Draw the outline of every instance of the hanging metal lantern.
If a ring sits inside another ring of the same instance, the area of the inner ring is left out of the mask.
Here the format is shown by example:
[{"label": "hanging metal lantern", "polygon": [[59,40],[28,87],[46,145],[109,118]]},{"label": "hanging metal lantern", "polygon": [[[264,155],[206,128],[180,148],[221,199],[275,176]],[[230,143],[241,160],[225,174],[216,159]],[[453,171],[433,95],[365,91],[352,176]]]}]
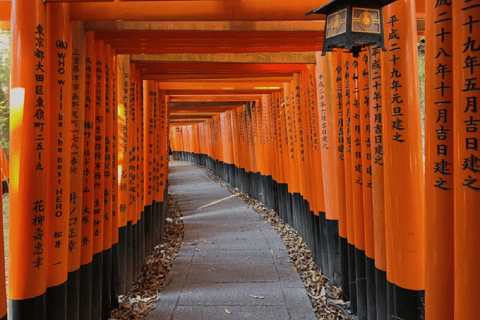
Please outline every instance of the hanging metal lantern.
[{"label": "hanging metal lantern", "polygon": [[353,53],[354,57],[358,57],[361,50],[366,47],[371,46],[380,46],[385,52],[383,36],[382,7],[396,1],[397,0],[333,0],[323,6],[307,12],[306,15],[314,14],[322,14],[326,15],[325,26],[325,35],[322,55],[334,49],[348,49]]}]

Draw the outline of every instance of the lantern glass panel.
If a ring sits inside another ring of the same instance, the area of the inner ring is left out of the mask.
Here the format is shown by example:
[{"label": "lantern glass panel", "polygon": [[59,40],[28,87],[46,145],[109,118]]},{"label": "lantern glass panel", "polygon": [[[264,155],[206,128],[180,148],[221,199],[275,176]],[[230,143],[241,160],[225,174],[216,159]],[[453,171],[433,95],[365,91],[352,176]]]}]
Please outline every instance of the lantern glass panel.
[{"label": "lantern glass panel", "polygon": [[378,34],[381,32],[380,19],[380,14],[379,10],[368,9],[364,8],[352,8],[352,32],[373,33]]},{"label": "lantern glass panel", "polygon": [[327,17],[326,26],[326,38],[328,38],[336,36],[340,34],[346,33],[347,29],[346,25],[347,17],[347,9],[343,9],[330,15]]}]

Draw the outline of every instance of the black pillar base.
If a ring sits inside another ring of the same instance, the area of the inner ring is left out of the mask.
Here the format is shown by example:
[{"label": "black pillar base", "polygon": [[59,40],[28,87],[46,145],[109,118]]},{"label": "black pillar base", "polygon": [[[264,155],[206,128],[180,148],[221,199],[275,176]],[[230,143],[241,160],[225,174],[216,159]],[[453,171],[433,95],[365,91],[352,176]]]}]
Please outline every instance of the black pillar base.
[{"label": "black pillar base", "polygon": [[46,303],[47,319],[50,320],[67,320],[67,281],[62,284],[58,285],[54,287],[47,288],[46,293]]},{"label": "black pillar base", "polygon": [[80,283],[81,277],[80,272],[80,268],[74,271],[69,272],[68,276],[67,291],[67,320],[80,320]]}]

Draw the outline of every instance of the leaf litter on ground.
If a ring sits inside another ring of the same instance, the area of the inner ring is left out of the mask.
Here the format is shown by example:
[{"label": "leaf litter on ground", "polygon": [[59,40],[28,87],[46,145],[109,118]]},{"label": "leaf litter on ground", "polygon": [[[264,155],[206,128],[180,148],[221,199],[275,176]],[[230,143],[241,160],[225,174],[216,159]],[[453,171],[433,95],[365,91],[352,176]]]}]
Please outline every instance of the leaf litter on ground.
[{"label": "leaf litter on ground", "polygon": [[251,198],[245,193],[237,189],[232,187],[206,168],[201,167],[209,178],[241,199],[271,225],[272,228],[281,236],[289,251],[289,261],[294,264],[294,269],[299,273],[318,319],[333,320],[353,320],[358,318],[349,311],[350,302],[342,300],[342,289],[338,287],[331,285],[328,278],[319,270],[311,255],[311,250],[300,236],[291,226],[280,219],[278,213],[265,207],[263,203]]},{"label": "leaf litter on ground", "polygon": [[147,315],[152,309],[153,304],[159,300],[163,288],[176,279],[172,279],[168,284],[164,282],[178,253],[183,244],[184,232],[185,228],[181,216],[181,212],[176,198],[170,188],[168,190],[168,208],[165,229],[162,243],[154,248],[154,251],[145,259],[141,276],[133,285],[129,292],[125,295],[119,296],[119,307],[112,311],[110,320],[139,319],[146,319]]}]

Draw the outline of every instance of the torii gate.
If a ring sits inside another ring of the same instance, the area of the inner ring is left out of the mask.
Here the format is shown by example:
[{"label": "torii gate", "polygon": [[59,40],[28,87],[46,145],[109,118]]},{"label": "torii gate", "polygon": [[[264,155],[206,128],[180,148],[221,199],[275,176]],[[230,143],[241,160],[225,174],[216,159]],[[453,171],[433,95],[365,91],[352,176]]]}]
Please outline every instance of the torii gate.
[{"label": "torii gate", "polygon": [[[334,52],[321,57],[324,21],[304,13],[327,2],[323,0],[161,1],[108,1],[0,0],[0,21],[12,30],[10,198],[9,318],[14,319],[107,319],[118,298],[139,274],[143,257],[160,241],[166,204],[168,139],[177,157],[207,165],[223,177],[255,195],[261,187],[267,203],[304,235],[324,273],[343,289],[361,319],[424,319],[423,297],[426,319],[468,319],[480,309],[476,297],[480,292],[478,214],[480,200],[477,99],[480,0],[438,1],[400,0],[384,9],[387,53],[372,47],[357,59],[346,53]],[[426,91],[425,170],[422,150],[417,65],[417,36],[426,36]],[[0,290],[0,316],[7,314],[5,291]]]}]

